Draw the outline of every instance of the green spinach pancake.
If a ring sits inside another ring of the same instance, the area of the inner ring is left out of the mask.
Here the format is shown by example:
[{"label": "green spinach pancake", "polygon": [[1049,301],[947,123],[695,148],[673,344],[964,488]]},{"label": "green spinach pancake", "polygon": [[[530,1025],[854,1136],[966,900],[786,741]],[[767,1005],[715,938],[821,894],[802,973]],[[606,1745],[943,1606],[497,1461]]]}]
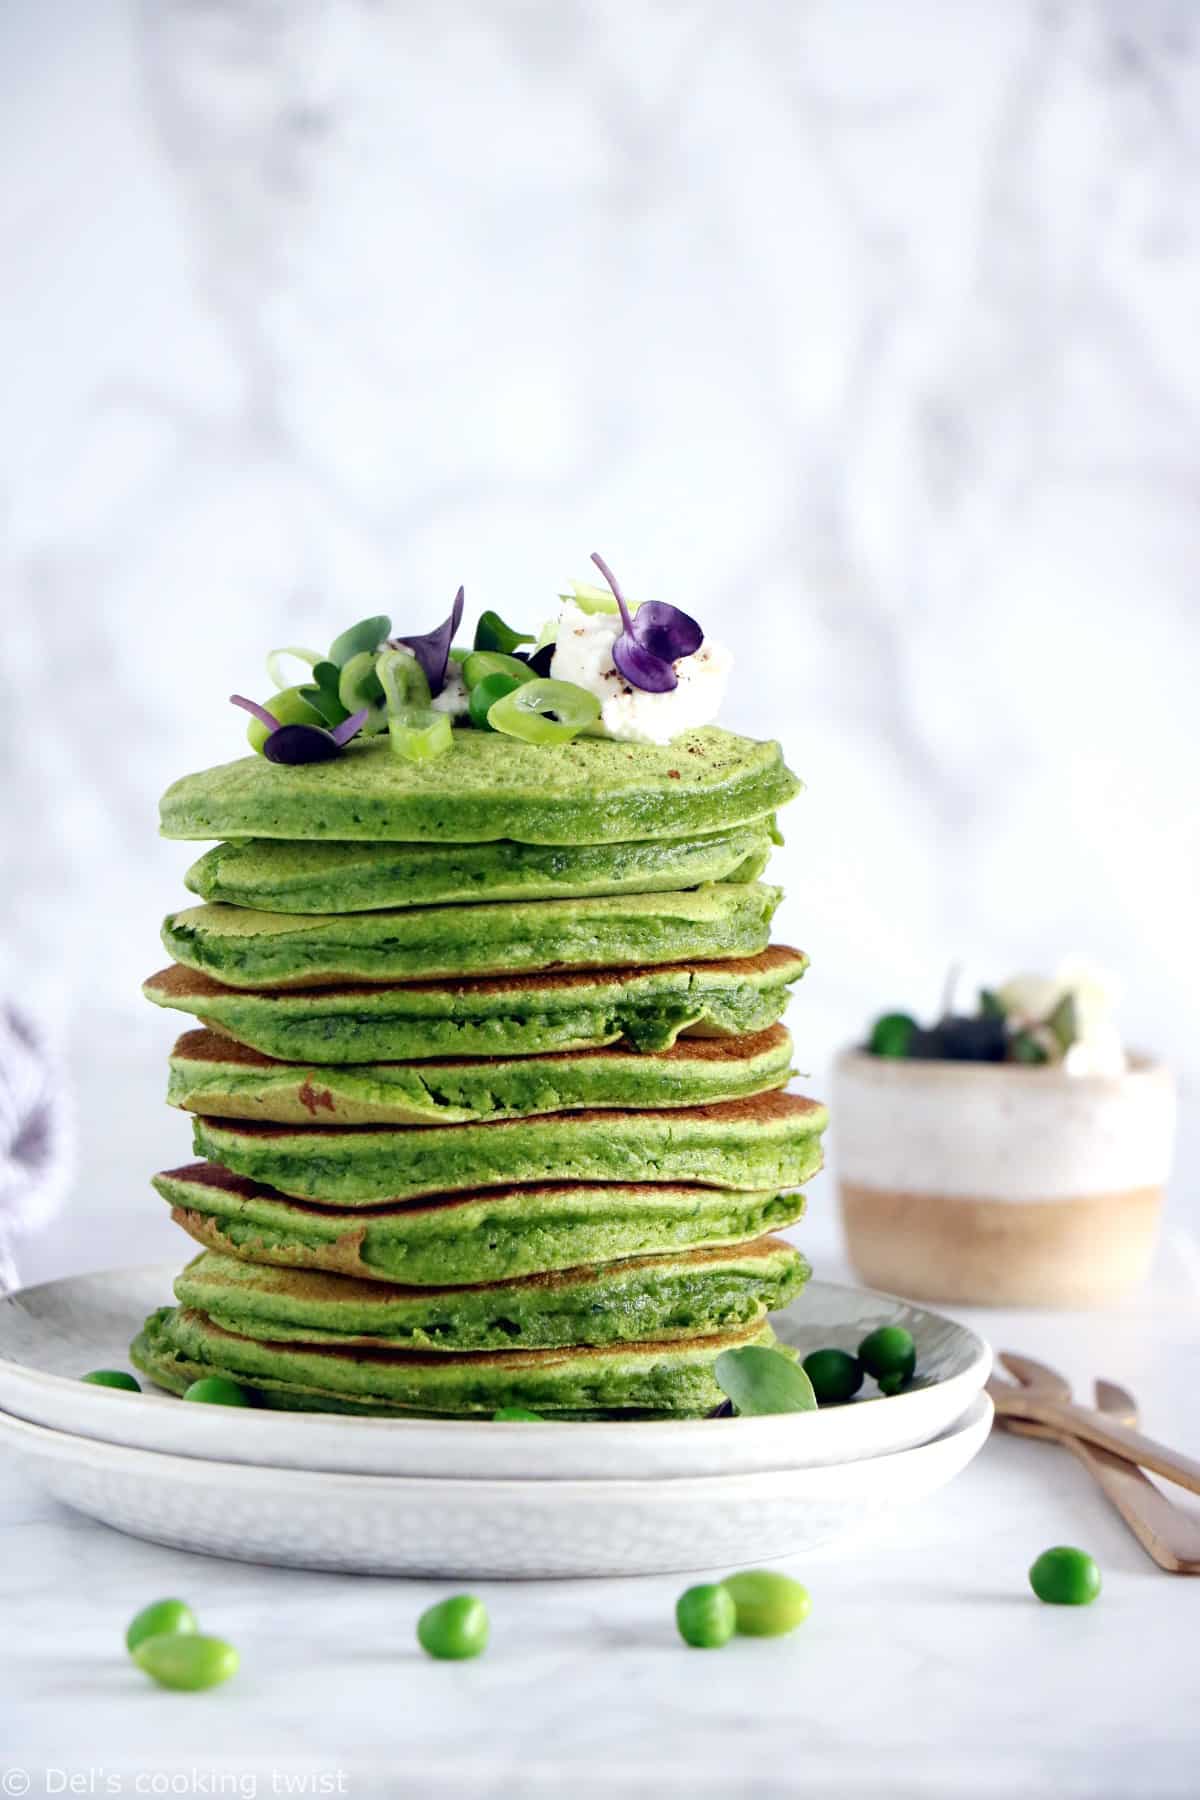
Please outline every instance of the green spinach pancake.
[{"label": "green spinach pancake", "polygon": [[163,836],[186,839],[266,839],[398,841],[408,843],[471,843],[504,840],[547,845],[581,845],[695,837],[770,818],[801,786],[784,764],[778,742],[748,739],[711,725],[682,735],[665,747],[586,737],[559,744],[530,744],[499,733],[459,729],[445,754],[414,763],[393,754],[387,735],[355,740],[333,760],[297,765],[277,764],[255,755],[177,780],[164,794],[159,811]]},{"label": "green spinach pancake", "polygon": [[549,1183],[430,1198],[386,1207],[344,1209],[298,1201],[211,1164],[197,1163],[154,1176],[153,1187],[171,1207],[174,1220],[199,1244],[249,1262],[296,1269],[311,1269],[412,1286],[444,1287],[488,1283],[626,1258],[745,1243],[794,1224],[804,1213],[802,1192],[739,1191],[689,1184]]},{"label": "green spinach pancake", "polygon": [[726,1039],[684,1038],[669,1050],[647,1055],[619,1046],[528,1057],[457,1059],[359,1065],[296,1064],[275,1060],[208,1029],[188,1031],[177,1040],[169,1060],[168,1102],[180,1108],[210,1116],[291,1123],[427,1125],[478,1122],[580,1109],[690,1106],[744,1097],[785,1085],[792,1073],[790,1034],[778,1024],[761,1033]]},{"label": "green spinach pancake", "polygon": [[581,846],[526,845],[509,841],[462,845],[249,839],[216,845],[191,866],[185,877],[186,886],[205,900],[286,913],[341,913],[452,903],[558,899],[610,894],[675,891],[718,881],[750,882],[763,874],[774,838],[771,821],[694,837]]},{"label": "green spinach pancake", "polygon": [[820,1135],[828,1119],[825,1106],[802,1096],[775,1091],[747,1099],[679,1110],[584,1111],[480,1124],[398,1127],[285,1126],[194,1116],[192,1144],[197,1154],[252,1181],[269,1185],[292,1197],[350,1207],[505,1185],[562,1181],[599,1182],[696,1182],[737,1191],[795,1187],[809,1179],[820,1162]]},{"label": "green spinach pancake", "polygon": [[402,1286],[332,1274],[258,1265],[207,1250],[188,1264],[174,1283],[176,1299],[222,1328],[247,1337],[286,1342],[459,1352],[651,1341],[706,1335],[763,1320],[768,1312],[780,1309],[799,1293],[810,1271],[801,1254],[780,1238],[764,1237],[743,1245],[632,1258],[486,1284],[445,1288]]},{"label": "green spinach pancake", "polygon": [[668,1049],[683,1032],[717,1037],[760,1032],[779,1020],[789,1001],[789,985],[803,975],[808,958],[790,947],[774,944],[757,956],[661,967],[381,985],[349,984],[316,989],[261,992],[234,988],[177,964],[150,977],[142,990],[153,1003],[194,1015],[209,1026],[265,1054],[284,1060],[337,1064],[412,1060],[451,1056],[520,1056],[624,1043],[646,1052]]},{"label": "green spinach pancake", "polygon": [[547,1415],[587,1416],[631,1413],[694,1416],[710,1413],[725,1401],[712,1373],[713,1362],[727,1348],[775,1342],[770,1326],[760,1321],[688,1340],[552,1349],[440,1354],[348,1346],[320,1347],[248,1338],[221,1328],[191,1308],[164,1308],[151,1315],[130,1350],[133,1363],[159,1385],[178,1393],[201,1376],[218,1375],[252,1386],[265,1406],[374,1414],[490,1415],[502,1407],[523,1407]]},{"label": "green spinach pancake", "polygon": [[234,987],[275,989],[360,982],[392,982],[576,968],[616,968],[757,955],[766,948],[781,890],[761,883],[720,883],[685,892],[416,908],[342,915],[301,915],[258,911],[220,903],[200,905],[166,917],[162,931],[163,945],[177,961]]}]

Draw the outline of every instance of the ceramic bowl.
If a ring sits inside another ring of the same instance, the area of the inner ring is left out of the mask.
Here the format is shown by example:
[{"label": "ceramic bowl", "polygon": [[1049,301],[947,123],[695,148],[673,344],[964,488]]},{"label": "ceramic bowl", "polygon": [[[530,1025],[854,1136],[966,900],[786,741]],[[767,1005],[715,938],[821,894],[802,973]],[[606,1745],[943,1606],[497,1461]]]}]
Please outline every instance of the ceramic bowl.
[{"label": "ceramic bowl", "polygon": [[0,1445],[61,1502],[123,1532],[172,1547],[244,1561],[369,1574],[484,1579],[646,1574],[751,1563],[799,1553],[878,1525],[952,1480],[983,1447],[993,1409],[986,1392],[978,1394],[962,1421],[931,1443],[883,1457],[821,1468],[671,1480],[464,1480],[335,1474],[234,1464],[134,1450],[51,1430],[0,1414]]},{"label": "ceramic bowl", "polygon": [[813,1414],[683,1421],[505,1423],[424,1419],[368,1419],[187,1405],[158,1393],[131,1394],[82,1382],[79,1375],[98,1367],[128,1367],[128,1343],[148,1311],[170,1299],[174,1264],[79,1277],[31,1288],[0,1301],[0,1406],[13,1415],[60,1430],[149,1450],[285,1468],[478,1479],[583,1479],[688,1477],[829,1465],[897,1451],[933,1439],[965,1413],[990,1371],[989,1349],[971,1330],[932,1312],[879,1295],[814,1280],[774,1322],[781,1337],[807,1350],[830,1344],[852,1350],[876,1324],[899,1321],[911,1331],[919,1350],[921,1386],[884,1400],[869,1383],[863,1399]]},{"label": "ceramic bowl", "polygon": [[920,1299],[999,1305],[1101,1306],[1142,1282],[1152,1256],[1174,1141],[1175,1101],[1173,1078],[1160,1064],[1138,1057],[1121,1076],[1070,1076],[1058,1068],[882,1058],[851,1048],[835,1061],[832,1101],[839,1196],[848,1250],[854,1268],[867,1282]]}]

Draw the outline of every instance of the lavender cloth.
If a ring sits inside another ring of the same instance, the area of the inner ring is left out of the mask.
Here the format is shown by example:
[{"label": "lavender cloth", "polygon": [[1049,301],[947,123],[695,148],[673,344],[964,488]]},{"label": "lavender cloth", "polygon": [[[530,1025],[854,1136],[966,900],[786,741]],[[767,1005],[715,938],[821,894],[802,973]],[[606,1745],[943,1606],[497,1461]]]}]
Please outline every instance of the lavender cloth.
[{"label": "lavender cloth", "polygon": [[13,1003],[0,1003],[0,1293],[17,1286],[16,1242],[54,1214],[65,1189],[70,1160],[67,1108],[61,1076],[40,1032],[30,1017]]}]

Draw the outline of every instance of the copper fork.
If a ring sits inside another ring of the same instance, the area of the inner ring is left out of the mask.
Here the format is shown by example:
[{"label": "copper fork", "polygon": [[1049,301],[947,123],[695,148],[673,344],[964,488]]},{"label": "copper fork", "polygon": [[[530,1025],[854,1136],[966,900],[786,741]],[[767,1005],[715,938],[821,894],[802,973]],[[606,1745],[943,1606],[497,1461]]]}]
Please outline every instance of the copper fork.
[{"label": "copper fork", "polygon": [[[1060,1429],[1018,1417],[1006,1408],[996,1415],[1005,1428],[1019,1434],[1047,1438],[1068,1448],[1090,1473],[1152,1559],[1168,1573],[1200,1574],[1200,1517],[1173,1504],[1136,1464]],[[1070,1404],[1070,1386],[1060,1374],[1031,1358],[1001,1352],[1000,1360],[1022,1387],[1032,1389],[1061,1404]],[[1098,1412],[1115,1423],[1135,1428],[1139,1419],[1133,1395],[1115,1383],[1097,1379],[1095,1389]],[[1002,1406],[1013,1398],[1011,1385],[995,1377],[987,1384]]]}]

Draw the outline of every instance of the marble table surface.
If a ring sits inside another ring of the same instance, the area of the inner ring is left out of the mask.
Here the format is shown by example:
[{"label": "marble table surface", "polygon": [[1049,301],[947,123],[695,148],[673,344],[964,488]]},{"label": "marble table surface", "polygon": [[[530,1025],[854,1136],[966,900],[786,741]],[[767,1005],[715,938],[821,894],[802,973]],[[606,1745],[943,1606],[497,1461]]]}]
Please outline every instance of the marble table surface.
[{"label": "marble table surface", "polygon": [[[0,1471],[0,1793],[466,1795],[784,1795],[924,1797],[1195,1797],[1200,1739],[1195,1667],[1200,1584],[1155,1570],[1072,1458],[1048,1445],[997,1434],[960,1480],[878,1536],[807,1558],[794,1569],[814,1595],[810,1621],[790,1640],[736,1641],[719,1654],[687,1651],[675,1636],[671,1612],[683,1578],[480,1585],[494,1621],[490,1651],[475,1664],[432,1664],[415,1648],[414,1619],[445,1584],[339,1577],[215,1562],[124,1538],[51,1503],[12,1466]],[[1097,1373],[1121,1379],[1141,1397],[1147,1430],[1199,1452],[1200,1243],[1178,1230],[1165,1242],[1151,1286],[1128,1305],[1103,1315],[972,1313],[991,1341],[1043,1356],[1083,1386]],[[176,1696],[150,1687],[123,1655],[126,1619],[149,1599],[176,1592],[190,1599],[206,1624],[240,1646],[243,1671],[225,1690]],[[1044,1608],[1031,1597],[1024,1572],[1039,1550],[1062,1541],[1088,1547],[1105,1572],[1102,1598],[1088,1610]]]}]

